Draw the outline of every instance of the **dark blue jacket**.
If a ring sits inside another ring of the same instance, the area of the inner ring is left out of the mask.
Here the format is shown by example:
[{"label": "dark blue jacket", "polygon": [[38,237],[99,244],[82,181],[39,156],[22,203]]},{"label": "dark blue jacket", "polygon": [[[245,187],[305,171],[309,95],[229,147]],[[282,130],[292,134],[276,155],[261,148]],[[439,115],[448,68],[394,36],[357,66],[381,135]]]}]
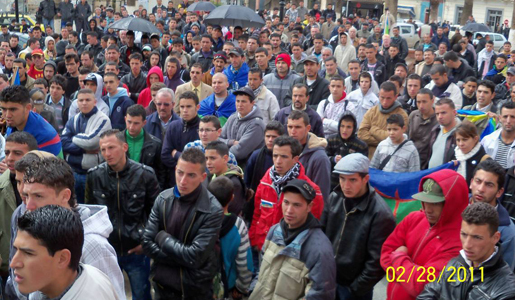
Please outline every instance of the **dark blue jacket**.
[{"label": "dark blue jacket", "polygon": [[112,129],[118,129],[122,131],[126,129],[125,117],[126,113],[128,107],[134,104],[132,100],[127,96],[127,91],[123,88],[119,88],[119,92],[117,96],[125,91],[125,95],[119,96],[111,109],[111,106],[109,100],[110,96],[108,94],[102,98],[105,102],[110,108],[110,113],[109,117],[111,121]]},{"label": "dark blue jacket", "polygon": [[[319,137],[324,137],[323,124],[321,119],[317,112],[308,105],[306,105],[306,109],[305,111],[309,117],[311,128],[310,132],[312,132]],[[274,118],[274,120],[278,121],[285,126],[285,130],[287,131],[287,123],[289,114],[293,111],[291,105],[281,109]]]},{"label": "dark blue jacket", "polygon": [[440,38],[435,34],[432,39],[431,42],[435,44],[437,47],[441,44],[439,43],[446,43],[448,51],[450,49],[450,45],[449,40],[443,33],[441,38]]},{"label": "dark blue jacket", "polygon": [[[148,133],[156,137],[162,141],[164,140],[165,133],[166,132],[162,131],[161,120],[160,120],[157,112],[154,112],[146,117],[146,121],[147,121],[146,125],[144,126],[144,130]],[[179,119],[179,117],[172,109],[172,117],[171,121],[174,121]]]},{"label": "dark blue jacket", "polygon": [[[186,122],[181,118],[170,123],[167,128],[161,153],[161,159],[163,164],[168,168],[170,173],[168,185],[167,187],[171,187],[175,186],[175,167],[180,156],[187,143],[195,141],[199,139],[198,131],[200,119],[197,115],[193,120]],[[170,154],[175,150],[177,151],[174,157]]]}]

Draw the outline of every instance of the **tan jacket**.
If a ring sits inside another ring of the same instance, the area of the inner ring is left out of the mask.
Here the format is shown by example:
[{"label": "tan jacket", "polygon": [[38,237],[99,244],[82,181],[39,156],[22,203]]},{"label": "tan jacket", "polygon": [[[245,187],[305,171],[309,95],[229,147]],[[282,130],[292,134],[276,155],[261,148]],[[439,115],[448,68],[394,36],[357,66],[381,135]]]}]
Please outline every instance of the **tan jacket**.
[{"label": "tan jacket", "polygon": [[[187,91],[193,91],[193,86],[191,82],[191,81],[178,86],[175,93],[175,105],[174,109],[177,114],[179,114],[180,113],[179,108],[179,103],[178,99],[181,94]],[[206,98],[213,93],[213,91],[212,87],[208,85],[203,82],[201,82],[200,89],[200,93],[199,102]]]},{"label": "tan jacket", "polygon": [[408,124],[408,116],[400,104],[395,109],[388,113],[382,113],[379,108],[380,104],[378,104],[370,109],[364,116],[359,128],[358,133],[358,138],[362,140],[368,144],[369,148],[369,158],[372,159],[376,149],[377,145],[388,137],[388,134],[386,128],[386,121],[389,116],[393,114],[400,114],[404,119],[406,127]]},{"label": "tan jacket", "polygon": [[16,200],[13,187],[10,180],[10,171],[6,170],[0,177],[0,211],[3,213],[0,213],[0,245],[1,265],[0,270],[2,274],[7,274],[8,270],[9,262],[10,242],[11,238],[11,217],[13,213],[17,206]]}]

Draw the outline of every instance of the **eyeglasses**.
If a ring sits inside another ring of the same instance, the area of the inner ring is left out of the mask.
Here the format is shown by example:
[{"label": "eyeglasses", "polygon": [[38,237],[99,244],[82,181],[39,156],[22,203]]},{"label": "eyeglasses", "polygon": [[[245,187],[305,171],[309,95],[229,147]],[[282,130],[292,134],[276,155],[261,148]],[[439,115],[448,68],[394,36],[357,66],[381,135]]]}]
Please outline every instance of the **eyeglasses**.
[{"label": "eyeglasses", "polygon": [[217,131],[218,130],[214,129],[203,128],[198,130],[199,133],[205,133],[203,132],[208,133],[209,133]]},{"label": "eyeglasses", "polygon": [[165,106],[166,107],[170,106],[170,103],[156,103],[158,102],[154,103],[157,105],[155,106]]}]

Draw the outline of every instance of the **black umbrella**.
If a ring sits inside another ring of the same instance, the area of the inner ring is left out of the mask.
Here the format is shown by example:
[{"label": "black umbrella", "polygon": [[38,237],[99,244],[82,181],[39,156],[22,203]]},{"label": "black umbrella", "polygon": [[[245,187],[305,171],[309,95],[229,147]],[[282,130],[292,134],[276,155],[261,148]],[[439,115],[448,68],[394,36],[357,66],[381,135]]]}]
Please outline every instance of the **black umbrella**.
[{"label": "black umbrella", "polygon": [[263,19],[256,13],[251,9],[247,7],[243,6],[235,5],[225,5],[218,7],[214,10],[204,19],[204,23],[213,25],[230,26],[253,27],[262,27],[265,23]]},{"label": "black umbrella", "polygon": [[478,23],[469,23],[467,24],[460,29],[464,31],[475,32],[490,32],[492,31],[490,27],[484,24]]},{"label": "black umbrella", "polygon": [[210,12],[217,8],[216,7],[215,5],[208,1],[201,1],[193,3],[187,7],[188,11],[205,11]]},{"label": "black umbrella", "polygon": [[140,18],[135,18],[127,17],[115,22],[107,27],[109,28],[121,30],[127,30],[138,31],[148,33],[161,33],[161,31],[154,25],[150,22],[144,19]]}]

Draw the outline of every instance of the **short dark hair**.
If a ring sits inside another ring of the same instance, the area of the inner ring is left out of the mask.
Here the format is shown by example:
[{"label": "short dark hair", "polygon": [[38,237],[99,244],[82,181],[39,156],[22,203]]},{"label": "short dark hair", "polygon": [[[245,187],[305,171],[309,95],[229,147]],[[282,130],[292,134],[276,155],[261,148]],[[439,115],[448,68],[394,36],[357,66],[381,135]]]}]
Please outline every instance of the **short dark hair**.
[{"label": "short dark hair", "polygon": [[469,76],[465,78],[463,82],[465,83],[470,82],[478,83],[478,81],[476,77],[472,76]]},{"label": "short dark hair", "polygon": [[222,207],[226,207],[230,202],[232,200],[235,188],[233,183],[228,177],[224,176],[218,176],[209,183],[208,188],[209,192],[217,199]]},{"label": "short dark hair", "polygon": [[392,82],[386,81],[387,82],[383,82],[380,87],[380,90],[382,90],[386,92],[390,92],[393,91],[396,96],[397,92],[397,87]]},{"label": "short dark hair", "polygon": [[258,74],[260,79],[264,78],[263,77],[263,74],[261,70],[259,68],[255,67],[253,69],[252,67],[249,71],[249,74]]},{"label": "short dark hair", "polygon": [[118,75],[112,72],[108,72],[104,74],[104,78],[107,77],[113,77],[117,79],[115,80],[119,80]]},{"label": "short dark hair", "polygon": [[84,242],[84,231],[82,222],[78,213],[69,209],[56,205],[47,205],[30,212],[28,212],[20,216],[17,223],[18,231],[22,231],[27,232],[30,236],[39,241],[40,244],[46,248],[50,256],[54,256],[56,252],[65,249],[69,250],[71,254],[70,261],[68,268],[77,271],[82,254],[82,249]]},{"label": "short dark hair", "polygon": [[30,152],[25,154],[22,158],[15,163],[14,167],[16,171],[23,173],[25,173],[28,168],[41,160],[43,157],[33,152]]},{"label": "short dark hair", "polygon": [[29,151],[36,150],[38,149],[38,145],[37,141],[33,135],[27,132],[23,131],[17,131],[13,133],[6,137],[5,142],[10,142],[23,145],[26,144],[28,147]]},{"label": "short dark hair", "polygon": [[191,147],[183,151],[180,156],[179,159],[180,160],[194,164],[200,164],[201,166],[201,170],[205,171],[206,165],[206,163],[205,154],[199,149]]},{"label": "short dark hair", "polygon": [[309,94],[309,89],[306,84],[302,83],[297,83],[295,84],[294,84],[292,88],[292,93],[293,91],[293,89],[305,89],[305,95],[308,96]]},{"label": "short dark hair", "polygon": [[142,120],[145,121],[146,117],[146,113],[145,109],[142,105],[138,104],[134,104],[127,108],[126,114],[129,116],[134,117],[141,116]]},{"label": "short dark hair", "polygon": [[515,102],[511,101],[508,101],[502,104],[500,109],[499,111],[502,115],[502,110],[505,109],[515,109]]},{"label": "short dark hair", "polygon": [[177,102],[180,102],[180,100],[185,99],[191,99],[194,101],[195,105],[198,105],[199,103],[199,99],[196,93],[192,91],[187,91],[179,95]]},{"label": "short dark hair", "polygon": [[453,109],[457,108],[456,107],[454,103],[451,99],[447,98],[442,98],[437,101],[436,100],[435,106],[448,105]]},{"label": "short dark hair", "polygon": [[229,154],[229,150],[228,146],[224,142],[217,140],[216,140],[208,143],[205,148],[206,152],[208,150],[214,150],[222,157],[226,155],[228,156]]},{"label": "short dark hair", "polygon": [[268,50],[266,48],[262,47],[258,47],[255,52],[255,54],[260,53],[265,53],[265,56],[268,56]]},{"label": "short dark hair", "polygon": [[113,50],[114,50],[119,53],[120,53],[118,46],[115,44],[111,44],[111,45],[107,47],[106,51]]},{"label": "short dark hair", "polygon": [[31,183],[38,183],[51,188],[58,192],[59,192],[67,188],[72,192],[68,203],[73,209],[76,205],[75,192],[75,181],[73,171],[70,166],[65,160],[55,157],[46,157],[27,168],[24,175],[24,182]]},{"label": "short dark hair", "polygon": [[202,123],[212,123],[216,130],[220,129],[221,128],[221,124],[219,119],[218,118],[218,117],[212,115],[208,115],[201,118],[200,121]]},{"label": "short dark hair", "polygon": [[120,129],[110,129],[101,133],[99,138],[102,139],[106,137],[115,136],[120,142],[125,143],[126,143],[125,133],[124,132],[119,130]]},{"label": "short dark hair", "polygon": [[50,87],[52,84],[56,84],[62,87],[63,90],[65,90],[67,85],[67,81],[65,77],[59,74],[57,74],[53,76],[49,83]]},{"label": "short dark hair", "polygon": [[136,52],[137,53],[133,53],[129,56],[129,60],[136,59],[140,61],[144,60],[143,59],[142,55],[141,54]]},{"label": "short dark hair", "polygon": [[[98,34],[94,31],[90,31],[85,34],[88,36],[94,37],[98,39]],[[94,20],[93,18],[92,20]]]},{"label": "short dark hair", "polygon": [[24,86],[18,85],[12,85],[14,86],[9,86],[3,89],[0,94],[0,102],[10,102],[25,105],[30,103],[30,98],[28,89]]},{"label": "short dark hair", "polygon": [[281,136],[285,134],[286,133],[285,130],[284,125],[283,125],[278,121],[273,120],[268,123],[267,124],[265,127],[265,133],[268,131],[275,131]]},{"label": "short dark hair", "polygon": [[302,146],[299,141],[289,136],[283,135],[275,139],[273,144],[274,148],[276,146],[281,147],[286,146],[290,146],[292,157],[300,156],[302,152]]},{"label": "short dark hair", "polygon": [[481,86],[483,86],[489,89],[491,89],[490,90],[492,94],[496,92],[495,91],[496,84],[489,80],[482,80],[478,82],[478,87]]},{"label": "short dark hair", "polygon": [[[40,84],[44,85],[45,88],[48,88],[49,86],[49,84],[47,80],[43,78],[39,78],[34,81],[34,84]],[[1,74],[4,75],[6,74]]]},{"label": "short dark hair", "polygon": [[372,85],[372,77],[370,73],[366,71],[363,72],[361,72],[358,77],[358,81],[361,81],[362,78],[368,78],[370,81]]},{"label": "short dark hair", "polygon": [[[401,77],[397,75],[392,75],[388,80],[388,81],[394,83],[392,82],[397,82],[399,85],[399,87],[402,87],[403,83],[404,83]],[[387,91],[386,89],[385,91]]]},{"label": "short dark hair", "polygon": [[73,60],[76,62],[74,63],[79,63],[80,59],[78,55],[74,53],[69,53],[65,55],[64,58],[65,61],[69,61]]},{"label": "short dark hair", "polygon": [[432,75],[440,75],[447,74],[447,72],[446,68],[442,65],[437,64],[433,64],[433,65],[430,70],[429,74]]},{"label": "short dark hair", "polygon": [[475,176],[478,170],[483,170],[483,171],[495,174],[497,177],[497,183],[498,185],[497,190],[499,190],[504,187],[506,173],[504,168],[496,161],[492,159],[486,159],[478,164],[473,173],[473,177]]},{"label": "short dark hair", "polygon": [[499,223],[499,217],[497,211],[494,207],[489,204],[481,202],[476,202],[464,208],[466,209],[461,213],[462,220],[468,224],[479,225],[488,225],[491,237],[498,231]]},{"label": "short dark hair", "polygon": [[333,61],[335,63],[337,63],[337,61],[335,57],[334,56],[331,56],[327,57],[325,60],[324,58],[324,62]]},{"label": "short dark hair", "polygon": [[[338,75],[335,75],[330,78],[330,82],[333,81],[341,81],[345,86],[345,79],[341,76],[337,74]],[[335,57],[331,57],[329,58],[333,58]]]},{"label": "short dark hair", "polygon": [[19,63],[23,64],[24,69],[25,68],[27,67],[27,63],[25,59],[20,58],[16,58],[13,62],[13,64]]},{"label": "short dark hair", "polygon": [[448,51],[450,52],[445,53],[443,57],[444,61],[451,61],[455,62],[459,61],[459,58],[456,52],[452,51]]},{"label": "short dark hair", "polygon": [[294,110],[289,114],[288,119],[289,120],[297,120],[302,119],[305,126],[308,126],[310,123],[308,114],[306,112],[297,110]]},{"label": "short dark hair", "polygon": [[396,124],[401,128],[405,126],[405,122],[403,117],[399,114],[391,114],[387,119],[387,124]]},{"label": "short dark hair", "polygon": [[433,92],[429,89],[425,88],[421,88],[417,94],[417,95],[421,94],[422,95],[429,95],[432,100],[434,98],[434,96]]}]

